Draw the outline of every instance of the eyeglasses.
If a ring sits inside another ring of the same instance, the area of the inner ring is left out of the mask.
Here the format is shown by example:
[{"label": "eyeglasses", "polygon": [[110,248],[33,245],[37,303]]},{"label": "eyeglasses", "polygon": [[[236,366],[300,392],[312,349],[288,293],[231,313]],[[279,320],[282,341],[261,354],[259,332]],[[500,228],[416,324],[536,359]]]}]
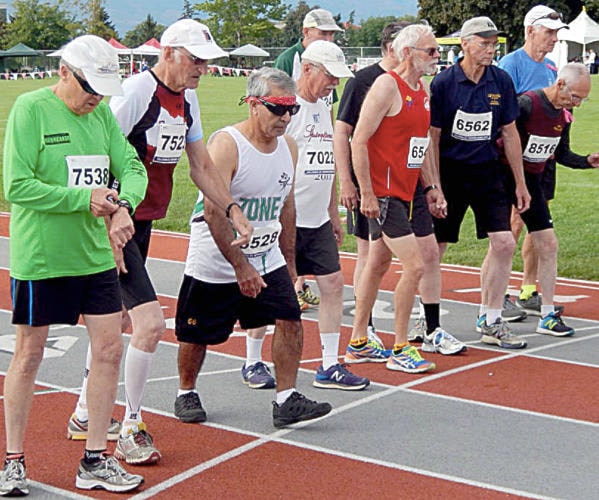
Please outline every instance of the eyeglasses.
[{"label": "eyeglasses", "polygon": [[180,47],[173,47],[175,48],[173,49],[178,51],[184,55],[189,59],[191,60],[194,65],[200,65],[205,64],[207,60],[195,56],[186,51],[182,50],[182,48]]},{"label": "eyeglasses", "polygon": [[559,20],[563,20],[562,17],[561,13],[556,12],[554,11],[539,17],[533,20],[530,24],[530,25],[534,25],[537,21],[544,19],[550,19],[555,21]]},{"label": "eyeglasses", "polygon": [[494,51],[497,46],[498,45],[496,41],[490,42],[483,42],[476,40],[475,39],[474,43],[484,50],[488,50],[493,49]]},{"label": "eyeglasses", "polygon": [[311,64],[309,65],[315,68],[326,76],[331,79],[336,79],[337,77],[332,74],[325,68],[321,66],[315,64]]},{"label": "eyeglasses", "polygon": [[439,47],[421,48],[413,46],[410,46],[412,49],[424,52],[430,57],[434,57],[436,53],[437,54],[440,54],[440,49]]},{"label": "eyeglasses", "polygon": [[572,93],[572,92],[567,85],[564,85],[564,89],[569,93],[571,102],[574,104],[582,105],[580,104],[584,103],[587,99],[588,98],[583,98],[577,95]]},{"label": "eyeglasses", "polygon": [[275,104],[260,98],[256,98],[259,102],[263,104],[270,112],[278,116],[284,116],[287,112],[291,116],[293,116],[299,112],[301,106],[299,104],[289,105]]},{"label": "eyeglasses", "polygon": [[78,75],[76,71],[71,68],[69,68],[69,69],[80,86],[85,92],[93,96],[101,96],[101,94],[97,93],[91,86],[88,81],[83,78],[79,75]]}]

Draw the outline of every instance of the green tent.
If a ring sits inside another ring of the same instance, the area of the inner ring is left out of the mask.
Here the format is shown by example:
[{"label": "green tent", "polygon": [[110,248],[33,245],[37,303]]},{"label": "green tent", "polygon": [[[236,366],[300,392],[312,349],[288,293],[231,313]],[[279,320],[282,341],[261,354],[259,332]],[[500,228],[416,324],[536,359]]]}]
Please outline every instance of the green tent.
[{"label": "green tent", "polygon": [[34,57],[42,56],[43,53],[33,49],[26,45],[22,43],[18,43],[5,51],[0,51],[0,70],[6,69],[6,59],[16,57]]}]

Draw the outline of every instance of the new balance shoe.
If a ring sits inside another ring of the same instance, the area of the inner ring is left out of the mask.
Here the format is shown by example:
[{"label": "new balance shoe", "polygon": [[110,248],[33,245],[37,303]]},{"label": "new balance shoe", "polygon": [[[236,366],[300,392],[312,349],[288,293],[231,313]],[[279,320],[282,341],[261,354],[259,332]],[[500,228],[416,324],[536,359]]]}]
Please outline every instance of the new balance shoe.
[{"label": "new balance shoe", "polygon": [[337,364],[333,365],[326,370],[323,369],[322,364],[318,369],[313,384],[314,387],[329,389],[354,390],[361,390],[368,386],[370,382],[367,378],[357,376],[353,374],[342,364]]},{"label": "new balance shoe", "polygon": [[376,332],[376,331],[374,327],[369,325],[367,328],[367,333],[368,343],[372,346],[376,347],[381,350],[385,350],[385,347],[383,342]]},{"label": "new balance shoe", "polygon": [[161,458],[161,454],[157,448],[153,444],[153,440],[150,434],[147,432],[145,423],[139,422],[135,427],[129,430],[126,437],[119,437],[114,454],[117,459],[124,460],[129,464],[142,465],[158,463]]},{"label": "new balance shoe", "polygon": [[80,461],[76,479],[76,487],[84,490],[101,489],[112,492],[125,492],[133,490],[142,484],[145,479],[139,475],[130,474],[121,466],[115,457],[103,455],[101,460],[97,464],[89,466],[84,460]]},{"label": "new balance shoe", "polygon": [[305,421],[321,417],[327,414],[332,410],[332,406],[328,403],[320,403],[308,399],[298,392],[293,392],[283,404],[279,405],[273,400],[273,425],[278,428],[293,424],[301,421]]},{"label": "new balance shoe", "polygon": [[190,392],[177,397],[174,404],[175,414],[182,422],[187,423],[205,422],[207,418],[206,413],[201,404],[199,396],[196,392]]},{"label": "new balance shoe", "polygon": [[408,334],[408,342],[422,342],[426,331],[426,319],[423,317],[419,317],[414,324],[410,330]]},{"label": "new balance shoe", "polygon": [[527,346],[527,341],[513,334],[506,322],[499,318],[491,325],[487,325],[486,323],[486,315],[483,315],[485,318],[482,322],[481,329],[481,342],[492,345],[496,345],[502,348],[509,349],[519,349]]},{"label": "new balance shoe", "polygon": [[[88,421],[80,421],[74,412],[69,421],[67,428],[67,438],[73,440],[86,440],[88,435]],[[115,441],[119,438],[121,430],[121,422],[112,418],[107,432],[107,441]]]},{"label": "new balance shoe", "polygon": [[406,372],[407,373],[422,373],[434,369],[436,364],[423,359],[416,347],[409,345],[401,350],[398,354],[392,354],[387,361],[386,366],[390,370]]},{"label": "new balance shoe", "polygon": [[452,335],[444,330],[440,327],[438,327],[429,335],[425,334],[422,345],[422,351],[432,353],[437,352],[443,355],[452,355],[467,351],[467,346]]},{"label": "new balance shoe", "polygon": [[320,297],[312,292],[311,288],[308,284],[304,283],[302,291],[298,292],[298,296],[300,296],[304,302],[311,306],[318,306],[320,303]]},{"label": "new balance shoe", "polygon": [[538,333],[561,337],[570,336],[574,334],[575,330],[567,326],[564,322],[561,316],[561,312],[554,311],[539,320],[536,332]]},{"label": "new balance shoe", "polygon": [[518,307],[515,303],[510,300],[510,295],[506,293],[504,300],[503,308],[501,315],[503,321],[510,322],[516,322],[524,320],[527,316],[527,313],[522,308]]},{"label": "new balance shoe", "polygon": [[26,476],[25,464],[23,459],[14,459],[5,461],[4,469],[0,473],[0,496],[25,496],[29,494],[29,488]]},{"label": "new balance shoe", "polygon": [[253,364],[247,367],[244,364],[241,370],[244,384],[253,389],[268,389],[276,387],[275,380],[266,364],[260,361]]},{"label": "new balance shoe", "polygon": [[365,346],[361,348],[356,348],[350,345],[348,345],[344,359],[345,362],[351,364],[369,362],[373,362],[377,363],[386,362],[391,354],[391,350],[380,349],[375,342],[369,340]]},{"label": "new balance shoe", "polygon": [[304,301],[302,297],[300,296],[301,292],[297,292],[297,297],[299,306],[301,311],[305,311],[310,307],[308,303]]},{"label": "new balance shoe", "polygon": [[[541,317],[542,296],[538,292],[534,291],[529,299],[520,299],[519,296],[516,300],[516,306],[528,313],[527,314]],[[564,306],[560,305],[554,306],[555,311],[561,314],[564,310]]]}]

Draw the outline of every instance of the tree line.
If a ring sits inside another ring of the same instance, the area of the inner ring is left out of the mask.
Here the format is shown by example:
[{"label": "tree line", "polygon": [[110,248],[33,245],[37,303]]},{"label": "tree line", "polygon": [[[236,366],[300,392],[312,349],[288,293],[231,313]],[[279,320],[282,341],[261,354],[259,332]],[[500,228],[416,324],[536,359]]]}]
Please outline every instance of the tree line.
[{"label": "tree line", "polygon": [[[146,18],[121,37],[110,18],[103,0],[58,0],[52,3],[41,0],[15,0],[9,22],[0,22],[0,49],[6,49],[20,42],[39,50],[56,49],[80,34],[94,34],[106,39],[115,38],[130,47],[138,46],[153,37],[159,38],[165,28],[148,13]],[[184,0],[180,18],[194,18],[207,24],[220,45],[226,47],[236,47],[249,43],[267,47],[285,47],[296,43],[301,34],[302,22],[306,13],[319,5],[310,5],[301,0],[293,7],[276,0],[208,0],[193,4],[188,0]],[[346,30],[336,38],[340,46],[379,46],[380,34],[385,24],[394,21],[420,22],[424,20],[433,26],[439,37],[459,30],[464,20],[474,16],[485,15],[493,19],[498,27],[507,34],[510,47],[521,45],[523,41],[522,21],[527,10],[544,0],[517,2],[511,0],[418,0],[418,16],[405,15],[398,18],[394,16],[373,17],[356,20],[354,10],[344,20],[339,12],[333,17]],[[563,13],[565,22],[571,22],[582,8],[583,2],[575,0],[551,0],[544,3]],[[584,3],[591,18],[599,14],[599,0],[589,0]]]}]

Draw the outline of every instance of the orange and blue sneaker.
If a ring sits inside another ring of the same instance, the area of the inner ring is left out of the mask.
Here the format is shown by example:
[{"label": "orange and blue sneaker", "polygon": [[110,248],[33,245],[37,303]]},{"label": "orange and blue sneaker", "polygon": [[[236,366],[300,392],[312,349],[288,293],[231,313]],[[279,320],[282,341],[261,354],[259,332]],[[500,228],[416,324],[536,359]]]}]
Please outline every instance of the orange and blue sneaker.
[{"label": "orange and blue sneaker", "polygon": [[366,345],[360,348],[353,347],[352,344],[348,345],[344,359],[345,363],[349,364],[371,362],[379,363],[386,362],[391,355],[391,350],[381,349],[376,341],[369,340]]},{"label": "orange and blue sneaker", "polygon": [[400,371],[413,374],[426,372],[427,371],[432,370],[436,367],[435,363],[423,359],[416,347],[409,345],[402,348],[402,350],[397,354],[393,352],[387,361],[386,366],[389,369],[395,371]]}]

